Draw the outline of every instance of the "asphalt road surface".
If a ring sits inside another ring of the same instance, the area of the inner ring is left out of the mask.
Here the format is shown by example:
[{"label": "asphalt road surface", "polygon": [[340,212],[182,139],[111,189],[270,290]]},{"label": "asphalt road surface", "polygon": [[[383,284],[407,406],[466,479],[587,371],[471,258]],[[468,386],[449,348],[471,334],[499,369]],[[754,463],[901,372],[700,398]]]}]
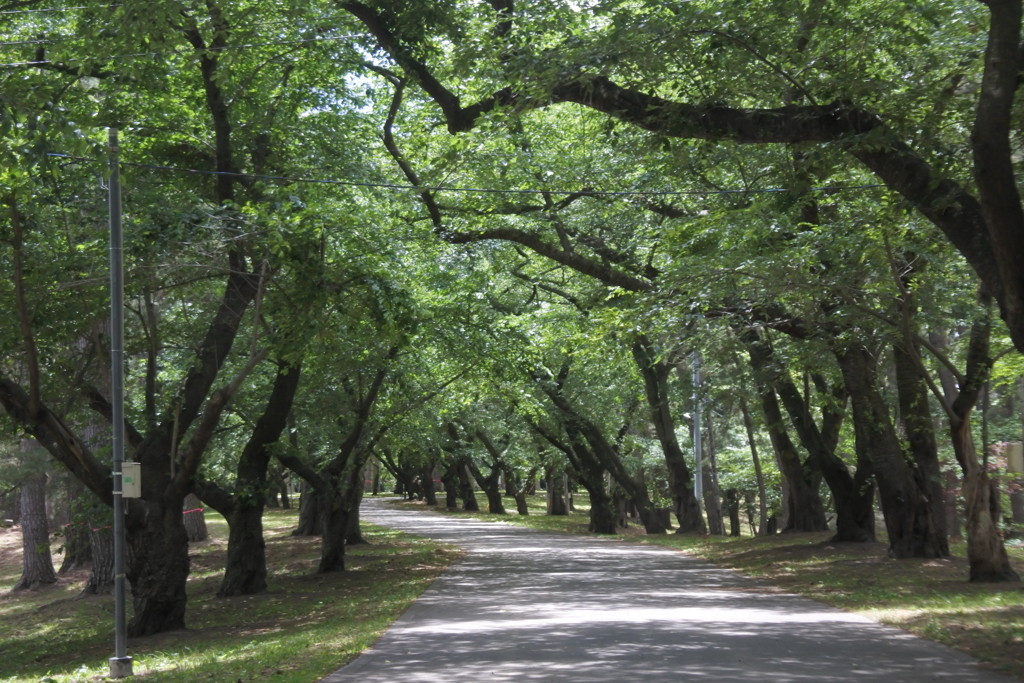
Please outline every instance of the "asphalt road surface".
[{"label": "asphalt road surface", "polygon": [[601,538],[546,533],[509,525],[391,508],[378,500],[365,500],[360,514],[366,521],[457,545],[467,554],[445,571],[372,648],[320,683],[380,683],[537,681],[567,683],[703,681],[733,683],[758,681],[844,683],[850,681],[990,683],[1020,681],[981,670],[970,657],[938,644],[800,596],[782,594],[753,579],[671,550]]}]

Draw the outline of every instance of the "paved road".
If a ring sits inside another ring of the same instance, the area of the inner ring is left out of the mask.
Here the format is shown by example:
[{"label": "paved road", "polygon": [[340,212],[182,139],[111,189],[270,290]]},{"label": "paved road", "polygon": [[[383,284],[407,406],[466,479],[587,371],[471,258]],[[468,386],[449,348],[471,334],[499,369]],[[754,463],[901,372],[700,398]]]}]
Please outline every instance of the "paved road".
[{"label": "paved road", "polygon": [[572,683],[701,681],[731,683],[808,681],[834,683],[851,681],[993,683],[1017,681],[980,670],[969,657],[937,644],[803,597],[768,592],[757,581],[670,550],[597,538],[544,533],[513,526],[396,509],[366,499],[361,515],[367,521],[458,545],[467,551],[465,558],[451,565],[372,648],[320,683],[378,683],[539,681]]}]

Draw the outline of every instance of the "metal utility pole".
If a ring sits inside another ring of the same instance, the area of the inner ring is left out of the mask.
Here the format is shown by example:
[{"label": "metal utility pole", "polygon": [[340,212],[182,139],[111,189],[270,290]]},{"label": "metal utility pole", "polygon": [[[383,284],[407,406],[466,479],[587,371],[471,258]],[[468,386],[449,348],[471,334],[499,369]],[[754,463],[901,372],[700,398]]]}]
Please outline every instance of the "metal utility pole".
[{"label": "metal utility pole", "polygon": [[119,146],[117,129],[111,127],[108,131],[110,156],[109,201],[109,217],[110,241],[109,254],[110,268],[111,378],[113,478],[114,556],[115,636],[115,656],[109,659],[110,678],[124,678],[132,675],[132,658],[126,655],[125,557],[125,536],[122,465],[124,457],[124,436],[123,281],[123,244],[121,217],[121,194],[119,170]]},{"label": "metal utility pole", "polygon": [[693,376],[694,434],[693,440],[695,461],[694,478],[694,494],[699,506],[703,508],[703,481],[702,446],[701,423],[702,401],[700,394],[701,382],[701,362],[699,352],[695,351],[693,355]]}]

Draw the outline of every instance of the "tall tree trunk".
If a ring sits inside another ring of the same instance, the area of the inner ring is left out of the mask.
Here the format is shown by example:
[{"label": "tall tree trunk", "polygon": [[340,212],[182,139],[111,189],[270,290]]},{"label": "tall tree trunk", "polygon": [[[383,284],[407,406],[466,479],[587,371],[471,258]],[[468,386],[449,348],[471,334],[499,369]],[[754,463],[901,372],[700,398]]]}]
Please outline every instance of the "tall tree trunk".
[{"label": "tall tree trunk", "polygon": [[972,437],[970,416],[989,375],[991,362],[989,355],[991,328],[989,309],[992,300],[982,288],[979,299],[984,311],[977,315],[972,326],[966,358],[966,369],[956,400],[947,406],[953,449],[963,473],[968,560],[970,565],[970,581],[975,582],[1000,582],[1019,581],[1020,578],[1010,564],[999,528],[999,505],[985,467],[979,460]]},{"label": "tall tree trunk", "polygon": [[287,478],[281,477],[275,483],[277,484],[280,498],[281,509],[291,510],[291,502],[289,494]]},{"label": "tall tree trunk", "polygon": [[348,512],[340,496],[336,493],[320,494],[319,508],[323,532],[322,537],[321,558],[318,566],[317,573],[325,573],[343,571],[345,567],[345,542],[348,529]]},{"label": "tall tree trunk", "polygon": [[945,472],[944,502],[947,534],[949,538],[963,539],[962,522],[959,507],[958,495],[962,489],[960,479],[952,468]]},{"label": "tall tree trunk", "polygon": [[493,464],[491,474],[485,477],[476,465],[470,458],[466,460],[467,467],[478,484],[485,494],[488,500],[488,512],[492,514],[506,514],[502,498],[502,493],[500,485],[500,470],[497,464]]},{"label": "tall tree trunk", "polygon": [[81,507],[77,502],[85,499],[88,495],[83,484],[75,477],[66,472],[64,479],[67,501],[66,511],[67,517],[61,531],[63,538],[63,559],[58,574],[63,575],[78,568],[88,566],[91,562],[89,534],[89,525],[80,518],[76,521],[76,515]]},{"label": "tall tree trunk", "polygon": [[432,506],[438,506],[438,501],[434,487],[433,474],[434,467],[433,463],[427,463],[422,467],[420,476],[421,486],[426,504]]},{"label": "tall tree trunk", "polygon": [[[185,628],[184,616],[187,602],[186,583],[190,568],[188,549],[188,538],[182,519],[182,512],[185,493],[171,490],[166,492],[160,503],[144,499],[129,499],[126,533],[134,560],[128,565],[126,575],[132,586],[132,595],[135,614],[127,629],[130,638]],[[145,490],[148,474],[144,462],[142,479]],[[152,476],[158,486],[160,477]],[[173,488],[165,485],[159,487],[166,490]]]},{"label": "tall tree trunk", "polygon": [[465,459],[460,459],[456,468],[459,485],[459,495],[463,502],[463,510],[475,512],[479,511],[479,507],[472,484],[472,482]]},{"label": "tall tree trunk", "polygon": [[725,532],[722,508],[722,496],[717,482],[716,471],[715,444],[713,424],[710,418],[710,409],[706,418],[707,432],[704,440],[706,457],[702,461],[702,473],[705,510],[708,521],[708,530],[711,535],[725,536]]},{"label": "tall tree trunk", "polygon": [[935,547],[942,557],[949,555],[944,488],[940,467],[933,420],[928,402],[928,389],[924,379],[918,372],[911,357],[900,344],[894,344],[893,348],[900,413],[914,465],[913,474],[919,489],[923,491],[931,510],[931,515],[935,528]]},{"label": "tall tree trunk", "polygon": [[297,528],[292,532],[291,536],[319,536],[323,534],[322,517],[320,510],[320,502],[319,497],[313,489],[307,482],[303,481],[300,486],[299,517]]},{"label": "tall tree trunk", "polygon": [[753,421],[745,397],[740,397],[740,405],[749,446],[755,471],[755,476],[758,493],[759,514],[758,518],[757,535],[762,536],[767,535],[767,524],[768,514],[766,486],[754,436]]},{"label": "tall tree trunk", "polygon": [[363,487],[358,487],[350,492],[347,502],[348,512],[346,520],[345,542],[347,546],[350,546],[368,543],[361,533],[360,518],[360,507],[364,492]]},{"label": "tall tree trunk", "polygon": [[740,509],[740,501],[737,489],[731,488],[726,490],[725,496],[730,523],[730,536],[738,538],[741,534]]},{"label": "tall tree trunk", "polygon": [[591,503],[588,532],[601,534],[613,534],[617,533],[616,517],[611,496],[607,493],[604,474],[598,470],[585,472],[578,472],[579,482],[587,489]]},{"label": "tall tree trunk", "polygon": [[454,461],[445,468],[442,477],[442,482],[444,486],[446,497],[446,501],[445,505],[447,509],[457,509],[458,505],[459,478],[457,470],[458,466],[458,462]]},{"label": "tall tree trunk", "polygon": [[548,467],[545,472],[545,478],[547,485],[547,504],[546,513],[549,515],[562,516],[569,514],[565,488],[565,477],[563,472],[553,467]]},{"label": "tall tree trunk", "polygon": [[783,425],[781,410],[775,392],[771,389],[763,389],[761,398],[765,419],[765,423],[785,482],[788,495],[784,497],[784,522],[783,531],[824,531],[828,529],[823,505],[818,490],[812,487],[812,477],[810,471],[803,464],[795,447]]},{"label": "tall tree trunk", "polygon": [[689,470],[686,459],[675,433],[675,424],[671,409],[668,379],[672,368],[666,361],[658,359],[651,342],[642,335],[632,346],[633,356],[645,384],[645,396],[657,437],[662,449],[669,475],[669,485],[673,508],[679,523],[677,533],[704,532],[704,522],[700,513],[700,508],[693,492],[693,475]]},{"label": "tall tree trunk", "polygon": [[922,557],[927,558],[942,557],[946,542],[937,532],[931,503],[907,461],[896,433],[886,404],[877,388],[876,373],[869,351],[861,346],[854,346],[837,353],[845,385],[851,401],[857,452],[871,463],[875,475],[889,539],[889,554],[896,558]]},{"label": "tall tree trunk", "polygon": [[765,423],[783,481],[783,531],[823,531],[828,529],[824,508],[818,489],[814,484],[814,474],[811,467],[803,462],[786,429],[776,391],[777,385],[783,385],[784,392],[789,386],[783,380],[788,380],[788,375],[778,372],[773,365],[773,352],[769,343],[753,328],[738,334],[747,348],[751,366],[755,373]]},{"label": "tall tree trunk", "polygon": [[229,523],[229,538],[225,574],[217,595],[223,597],[252,594],[265,590],[267,573],[262,522],[265,503],[264,491],[271,486],[268,476],[272,445],[278,442],[287,425],[301,374],[301,366],[280,363],[268,401],[241,454],[236,469],[236,481],[229,508],[220,510]]},{"label": "tall tree trunk", "polygon": [[51,559],[48,524],[46,515],[45,490],[47,477],[45,473],[38,473],[25,478],[20,486],[20,516],[23,544],[23,572],[13,590],[30,590],[42,585],[55,583],[57,579]]},{"label": "tall tree trunk", "polygon": [[[804,530],[827,530],[819,489],[823,477],[832,495],[836,514],[836,533],[831,540],[835,542],[865,542],[875,540],[872,473],[871,463],[859,450],[856,471],[852,476],[844,461],[834,454],[847,400],[846,391],[834,388],[829,392],[825,378],[815,379],[820,391],[832,393],[829,398],[842,406],[822,406],[822,420],[820,428],[811,413],[809,382],[804,396],[775,357],[770,344],[752,329],[740,336],[747,343],[752,366],[775,391],[783,403],[801,443],[808,453],[806,461],[799,468],[799,455],[791,454],[792,443],[780,424],[773,441],[787,487],[784,492],[784,500],[788,505],[784,519],[784,529],[795,530],[801,525],[808,525]],[[777,406],[765,407],[765,414],[781,415]],[[808,510],[798,511],[804,504],[811,506]],[[820,524],[822,529],[812,529]]]},{"label": "tall tree trunk", "polygon": [[112,592],[114,584],[114,542],[112,528],[108,526],[89,530],[90,550],[92,567],[87,582],[80,595],[104,595]]},{"label": "tall tree trunk", "polygon": [[188,537],[189,542],[197,542],[205,540],[209,537],[208,530],[205,521],[204,509],[200,500],[194,493],[189,493],[184,500],[183,521]]},{"label": "tall tree trunk", "polygon": [[970,568],[970,582],[1002,582],[1019,581],[1020,577],[1010,564],[998,526],[999,520],[998,500],[994,497],[990,479],[979,461],[970,431],[970,419],[964,419],[950,431],[958,461],[966,465],[963,484],[963,493],[965,498],[967,549]]},{"label": "tall tree trunk", "polygon": [[87,566],[91,563],[91,553],[89,535],[89,526],[83,522],[70,522],[62,528],[63,540],[63,560],[58,574],[62,575],[79,568]]}]

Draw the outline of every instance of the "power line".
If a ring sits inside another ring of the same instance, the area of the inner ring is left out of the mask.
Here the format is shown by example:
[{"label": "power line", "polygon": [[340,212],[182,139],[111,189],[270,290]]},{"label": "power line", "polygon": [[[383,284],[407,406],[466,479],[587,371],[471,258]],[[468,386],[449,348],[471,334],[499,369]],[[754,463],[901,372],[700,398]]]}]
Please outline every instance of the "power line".
[{"label": "power line", "polygon": [[[0,47],[13,46],[29,44],[55,44],[66,43],[87,37],[80,35],[59,34],[46,36],[27,38],[23,40],[0,43]],[[262,28],[282,26],[295,26],[297,21],[296,17],[281,17],[276,19],[247,24],[232,25],[227,28],[227,32],[235,34]],[[346,14],[336,14],[334,15],[301,17],[302,21],[310,27],[314,27],[323,22],[330,22],[350,17]],[[65,10],[36,10],[39,11],[63,11]],[[70,9],[88,9],[83,7]],[[209,28],[209,26],[202,26],[201,28]],[[121,5],[108,6],[117,7]]]},{"label": "power line", "polygon": [[[505,189],[438,186],[420,186],[386,183],[267,175],[205,170],[122,161],[123,165],[141,168],[197,175],[226,176],[248,179],[354,187],[361,187],[421,192],[448,192],[474,194],[546,195],[573,195],[597,197],[613,196],[702,196],[744,194],[766,194],[792,192],[790,188],[668,191],[625,190],[621,191],[583,189],[576,190]],[[804,191],[843,191],[885,187],[884,184],[851,185],[811,187]],[[97,163],[102,160],[48,152],[47,156]]]},{"label": "power line", "polygon": [[[73,11],[78,10],[89,9],[89,6],[75,6],[77,7],[59,8],[50,8],[26,10],[16,10],[0,11],[0,15],[26,14],[41,13],[53,13]],[[118,7],[121,5],[108,5],[107,8],[113,8]]]},{"label": "power line", "polygon": [[[229,45],[217,48],[208,48],[204,50],[194,49],[191,54],[210,52],[219,52],[228,50],[278,45],[303,44],[324,41],[331,41],[359,37],[366,34],[348,34],[340,36],[331,36],[289,41],[282,41],[237,45]],[[126,57],[148,57],[166,54],[174,54],[182,56],[187,56],[191,53],[175,50],[116,55],[99,58],[91,61],[100,62]],[[44,66],[50,64],[53,60],[45,60],[41,61],[30,61],[0,64],[1,68],[31,66]]]}]

